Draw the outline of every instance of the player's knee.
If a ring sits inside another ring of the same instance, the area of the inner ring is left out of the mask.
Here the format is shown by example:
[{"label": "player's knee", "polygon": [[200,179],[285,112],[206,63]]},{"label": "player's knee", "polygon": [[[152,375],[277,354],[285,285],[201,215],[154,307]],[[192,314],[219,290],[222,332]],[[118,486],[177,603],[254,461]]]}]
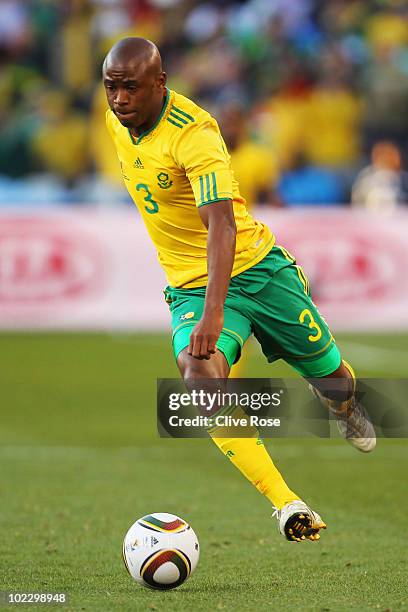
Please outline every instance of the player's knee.
[{"label": "player's knee", "polygon": [[216,403],[211,406],[207,405],[207,398],[211,396],[216,396],[217,393],[225,391],[226,387],[226,380],[228,376],[228,372],[223,367],[222,362],[216,358],[208,360],[199,360],[183,352],[179,354],[178,365],[186,386],[191,394],[194,390],[200,399],[197,406],[200,413],[208,416],[216,413],[219,407]]},{"label": "player's knee", "polygon": [[229,372],[229,367],[224,355],[218,351],[207,360],[205,359],[198,359],[188,355],[187,348],[180,352],[177,360],[177,364],[184,380],[213,379],[224,379],[228,378]]},{"label": "player's knee", "polygon": [[[203,379],[211,377],[211,368],[203,366],[202,362],[193,358],[187,361],[183,366],[182,375],[184,380],[196,380]],[[195,360],[198,363],[194,363]]]}]

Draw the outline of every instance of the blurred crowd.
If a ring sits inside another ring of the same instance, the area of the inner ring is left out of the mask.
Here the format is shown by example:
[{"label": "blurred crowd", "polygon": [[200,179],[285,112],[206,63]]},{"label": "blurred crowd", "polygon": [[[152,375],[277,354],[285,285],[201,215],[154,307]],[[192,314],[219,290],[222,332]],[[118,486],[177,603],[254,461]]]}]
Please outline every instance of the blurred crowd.
[{"label": "blurred crowd", "polygon": [[0,0],[0,203],[91,202],[106,204],[129,201],[121,182],[117,159],[104,124],[106,102],[100,80],[101,63],[110,46],[122,36],[144,36],[154,41],[161,50],[170,87],[194,99],[217,117],[232,156],[233,166],[249,205],[255,202],[278,206],[348,204],[378,209],[408,202],[408,182],[404,168],[408,153],[408,2],[404,0],[215,0],[41,0]]}]

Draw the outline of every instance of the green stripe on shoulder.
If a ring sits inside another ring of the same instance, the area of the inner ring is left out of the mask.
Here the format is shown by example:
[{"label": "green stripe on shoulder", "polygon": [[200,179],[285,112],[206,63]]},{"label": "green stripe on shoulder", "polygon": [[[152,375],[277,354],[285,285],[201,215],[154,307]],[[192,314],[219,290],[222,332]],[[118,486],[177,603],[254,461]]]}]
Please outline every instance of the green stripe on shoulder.
[{"label": "green stripe on shoulder", "polygon": [[177,114],[172,110],[171,112],[170,110],[169,116],[173,117],[173,119],[175,119],[180,122],[181,122],[186,125],[187,124],[189,123],[188,120],[185,119],[181,116]]},{"label": "green stripe on shoulder", "polygon": [[178,114],[183,116],[189,120],[193,122],[195,121],[194,117],[190,115],[184,111],[180,109],[173,104],[172,106],[172,110],[173,110],[178,113]]},{"label": "green stripe on shoulder", "polygon": [[179,128],[183,128],[184,126],[184,125],[175,121],[172,118],[168,117],[167,116],[167,121],[172,124],[178,127]]}]

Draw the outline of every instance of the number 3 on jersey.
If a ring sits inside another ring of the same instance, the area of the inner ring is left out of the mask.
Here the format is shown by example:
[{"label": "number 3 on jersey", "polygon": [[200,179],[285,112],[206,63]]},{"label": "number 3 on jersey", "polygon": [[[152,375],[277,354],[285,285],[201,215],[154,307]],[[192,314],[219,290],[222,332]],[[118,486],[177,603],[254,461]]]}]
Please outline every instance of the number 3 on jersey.
[{"label": "number 3 on jersey", "polygon": [[159,211],[159,207],[158,203],[154,200],[147,184],[140,183],[136,185],[136,190],[138,191],[142,191],[146,192],[147,195],[144,197],[144,201],[149,203],[147,204],[150,204],[145,206],[145,210],[150,214],[153,214],[158,212]]}]

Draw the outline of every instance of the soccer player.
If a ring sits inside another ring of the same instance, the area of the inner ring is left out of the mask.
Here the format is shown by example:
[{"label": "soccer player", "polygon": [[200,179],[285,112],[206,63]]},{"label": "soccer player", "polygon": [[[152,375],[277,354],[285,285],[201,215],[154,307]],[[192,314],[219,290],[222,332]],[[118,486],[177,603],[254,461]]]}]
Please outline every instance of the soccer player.
[{"label": "soccer player", "polygon": [[[293,258],[283,247],[277,246],[269,228],[249,215],[231,168],[229,155],[215,119],[192,101],[166,87],[166,78],[157,46],[142,38],[126,38],[114,45],[103,63],[103,80],[110,109],[106,114],[107,126],[117,151],[125,184],[144,221],[168,280],[165,296],[172,316],[174,354],[182,377],[189,380],[227,378],[231,367],[239,358],[242,346],[253,332],[269,362],[282,358],[306,379],[313,379],[315,393],[338,419],[339,427],[352,445],[365,453],[375,446],[374,429],[354,395],[355,384],[353,370],[341,357],[330,331],[310,297],[308,280]],[[218,447],[274,506],[281,533],[289,540],[318,540],[320,529],[326,527],[322,519],[289,488],[274,464],[254,429],[246,438],[224,438],[211,434]],[[329,379],[337,379],[344,383],[331,392],[325,383]]]}]

